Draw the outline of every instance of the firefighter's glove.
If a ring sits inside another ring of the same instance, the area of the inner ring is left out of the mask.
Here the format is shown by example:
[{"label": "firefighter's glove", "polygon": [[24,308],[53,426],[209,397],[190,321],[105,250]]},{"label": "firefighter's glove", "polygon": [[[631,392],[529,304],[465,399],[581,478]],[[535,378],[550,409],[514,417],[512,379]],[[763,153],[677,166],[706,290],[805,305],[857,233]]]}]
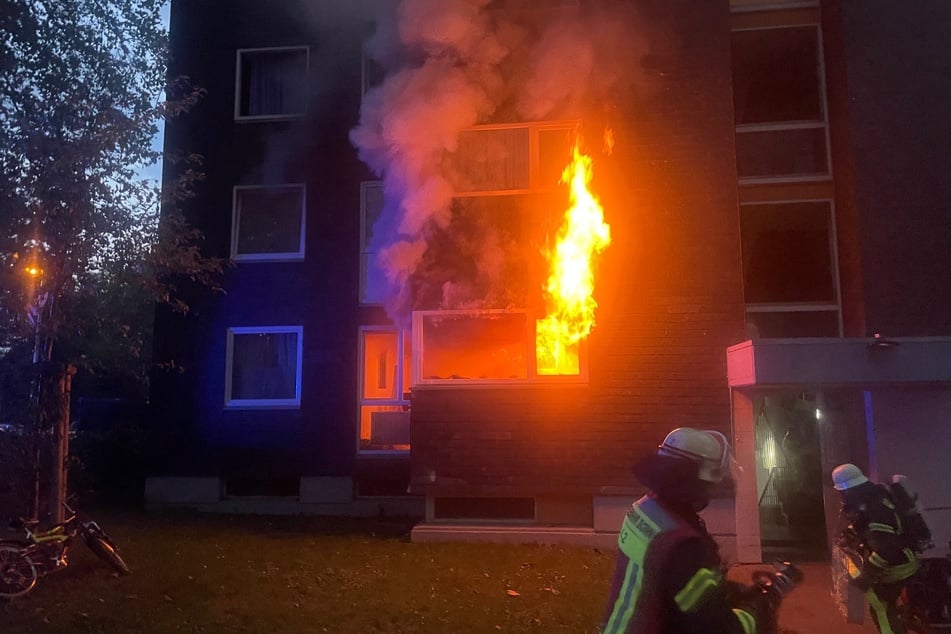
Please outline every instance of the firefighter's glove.
[{"label": "firefighter's glove", "polygon": [[864,593],[868,591],[872,584],[866,575],[861,575],[854,578],[850,578],[849,583],[853,586],[859,590]]},{"label": "firefighter's glove", "polygon": [[757,632],[771,632],[776,631],[777,615],[780,599],[778,593],[765,591],[761,587],[755,585],[745,588],[737,600],[735,607],[752,614],[757,625]]}]

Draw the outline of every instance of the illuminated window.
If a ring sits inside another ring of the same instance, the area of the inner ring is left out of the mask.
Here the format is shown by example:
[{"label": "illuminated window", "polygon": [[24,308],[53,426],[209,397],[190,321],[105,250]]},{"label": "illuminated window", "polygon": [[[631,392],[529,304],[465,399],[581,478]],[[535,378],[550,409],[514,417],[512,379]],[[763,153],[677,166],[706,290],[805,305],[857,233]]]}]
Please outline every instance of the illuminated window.
[{"label": "illuminated window", "polygon": [[839,309],[831,201],[802,201],[775,203],[743,204],[740,209],[744,288],[748,322],[751,336],[772,337],[839,336]]},{"label": "illuminated window", "polygon": [[278,48],[238,49],[236,60],[236,85],[235,116],[236,120],[254,120],[291,118],[303,115],[306,110],[307,74],[309,49],[305,47],[282,47]]},{"label": "illuminated window", "polygon": [[299,408],[301,395],[302,351],[302,326],[270,326],[266,327],[230,327],[227,332],[225,402],[226,407],[274,407]]},{"label": "illuminated window", "polygon": [[360,330],[359,450],[364,452],[383,451],[406,451],[410,450],[409,415],[409,403],[405,397],[410,387],[410,368],[411,348],[408,336],[393,328],[368,326]]},{"label": "illuminated window", "polygon": [[305,187],[301,184],[276,186],[240,186],[234,188],[231,256],[235,261],[273,261],[300,260],[304,259],[305,197]]},{"label": "illuminated window", "polygon": [[382,181],[369,181],[361,183],[361,243],[360,266],[360,302],[366,304],[379,304],[383,302],[387,288],[385,274],[377,262],[378,246],[374,240],[374,228],[383,210],[384,202],[383,186]]}]

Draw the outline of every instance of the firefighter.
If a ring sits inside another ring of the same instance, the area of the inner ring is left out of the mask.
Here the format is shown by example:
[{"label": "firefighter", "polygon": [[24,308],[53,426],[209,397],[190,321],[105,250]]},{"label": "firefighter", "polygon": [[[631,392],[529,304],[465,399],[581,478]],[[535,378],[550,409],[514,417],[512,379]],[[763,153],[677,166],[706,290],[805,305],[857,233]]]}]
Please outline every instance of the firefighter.
[{"label": "firefighter", "polygon": [[724,580],[724,568],[715,543],[698,514],[710,501],[714,486],[728,477],[729,445],[720,432],[678,427],[669,433],[657,451],[635,465],[634,473],[648,489],[648,493],[635,502],[623,521],[619,534],[616,567],[601,629],[603,634],[669,634],[688,633],[751,634],[765,631],[765,624],[776,604],[770,602],[768,595]]},{"label": "firefighter", "polygon": [[917,557],[905,538],[901,520],[895,509],[895,504],[887,488],[870,481],[856,465],[846,463],[835,468],[832,473],[833,487],[840,492],[842,501],[841,518],[842,527],[837,543],[847,555],[847,567],[851,583],[864,592],[869,603],[872,619],[881,634],[903,633],[907,632],[897,608],[897,601],[907,580],[917,572],[919,565]]}]

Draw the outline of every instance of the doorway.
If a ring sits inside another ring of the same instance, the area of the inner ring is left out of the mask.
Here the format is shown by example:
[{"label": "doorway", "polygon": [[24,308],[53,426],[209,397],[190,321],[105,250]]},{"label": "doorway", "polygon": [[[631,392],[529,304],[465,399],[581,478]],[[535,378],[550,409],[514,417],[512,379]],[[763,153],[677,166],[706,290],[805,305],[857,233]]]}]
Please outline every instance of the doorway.
[{"label": "doorway", "polygon": [[791,559],[799,561],[823,561],[827,559],[826,523],[823,499],[821,450],[818,425],[822,415],[814,393],[789,391],[758,395],[753,401],[754,409],[757,490],[763,557],[764,561],[775,559]]}]

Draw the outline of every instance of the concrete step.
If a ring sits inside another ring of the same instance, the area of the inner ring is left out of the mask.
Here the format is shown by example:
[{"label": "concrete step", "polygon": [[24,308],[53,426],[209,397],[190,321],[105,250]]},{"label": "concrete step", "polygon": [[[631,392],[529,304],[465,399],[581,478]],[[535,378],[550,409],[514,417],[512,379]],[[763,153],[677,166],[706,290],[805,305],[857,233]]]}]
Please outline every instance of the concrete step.
[{"label": "concrete step", "polygon": [[592,527],[576,526],[548,526],[475,523],[419,523],[411,530],[411,538],[412,542],[449,542],[456,541],[502,543],[529,543],[582,546],[612,550],[617,546],[617,532],[596,532]]}]

